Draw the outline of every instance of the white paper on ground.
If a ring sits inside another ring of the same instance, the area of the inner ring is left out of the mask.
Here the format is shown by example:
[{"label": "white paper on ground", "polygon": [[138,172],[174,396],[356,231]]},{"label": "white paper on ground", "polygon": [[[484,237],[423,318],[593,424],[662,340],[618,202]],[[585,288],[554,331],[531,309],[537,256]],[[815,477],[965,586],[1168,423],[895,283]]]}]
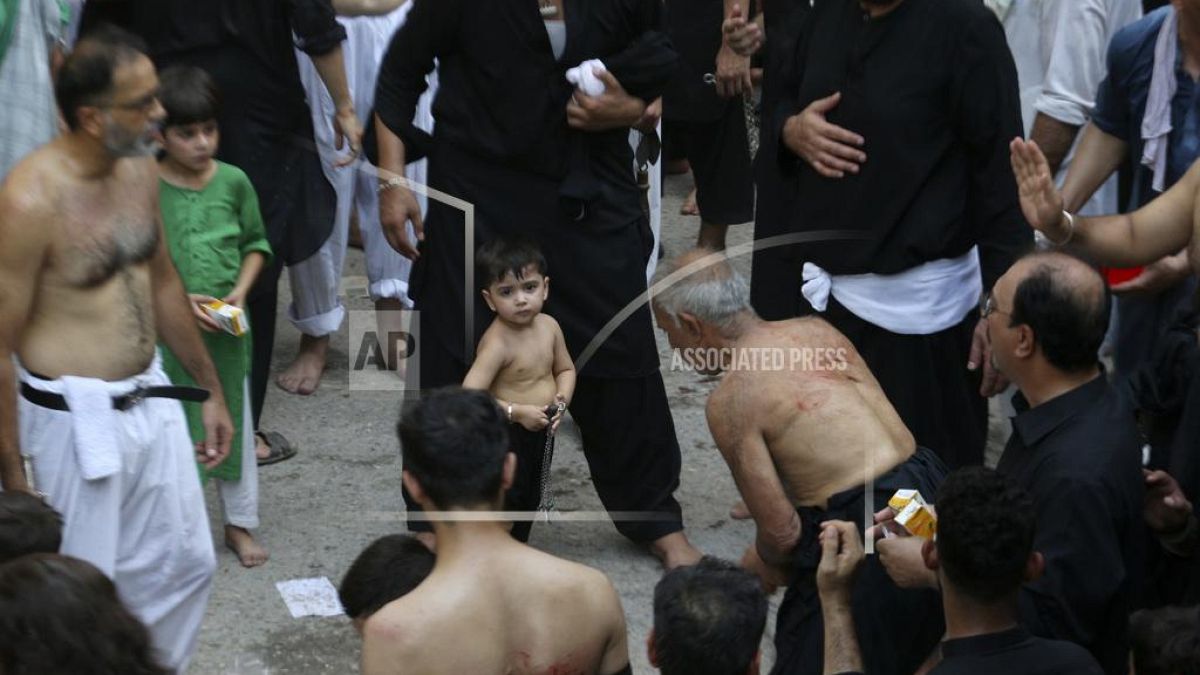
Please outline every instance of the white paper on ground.
[{"label": "white paper on ground", "polygon": [[318,577],[277,582],[276,586],[283,598],[293,618],[300,618],[306,616],[318,616],[325,617],[342,615],[344,612],[335,588],[327,577]]}]

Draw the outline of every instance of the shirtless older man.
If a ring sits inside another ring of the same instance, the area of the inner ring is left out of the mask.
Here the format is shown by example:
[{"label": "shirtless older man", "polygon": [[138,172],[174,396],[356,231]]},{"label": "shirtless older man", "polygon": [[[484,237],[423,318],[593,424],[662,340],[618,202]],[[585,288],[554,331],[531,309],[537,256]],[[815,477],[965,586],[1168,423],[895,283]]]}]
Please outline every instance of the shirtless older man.
[{"label": "shirtless older man", "polygon": [[[516,457],[508,451],[509,439],[504,414],[487,392],[449,388],[430,393],[408,410],[398,427],[406,466],[402,477],[407,490],[426,512],[448,511],[456,520],[434,520],[438,556],[432,573],[417,588],[373,614],[364,626],[363,675],[425,674],[526,675],[549,673],[611,675],[630,674],[626,627],[620,601],[611,583],[601,572],[542,553],[510,538],[507,523],[482,518],[502,507],[504,492],[513,482]],[[473,511],[480,513],[481,520],[469,520]]]},{"label": "shirtless older man", "polygon": [[[870,524],[874,504],[882,504],[898,488],[915,488],[931,498],[947,469],[932,451],[919,447],[850,341],[824,320],[813,317],[774,322],[762,321],[750,307],[748,284],[721,255],[695,249],[666,264],[653,290],[655,320],[681,355],[673,363],[726,371],[705,407],[710,431],[757,526],[756,543],[748,549],[742,563],[759,574],[767,585],[789,585],[777,617],[775,673],[821,673],[822,627],[814,576],[820,557],[820,522],[839,519]],[[862,644],[867,673],[913,673],[943,634],[937,595],[896,589],[873,556],[864,568],[853,598],[853,615]]]},{"label": "shirtless older man", "polygon": [[[204,390],[170,387],[156,356],[156,338],[169,346],[208,393],[203,409],[207,439],[196,447],[202,463],[213,466],[227,454],[232,427],[213,366],[208,358],[180,280],[168,256],[158,210],[158,177],[153,156],[157,126],[164,116],[154,67],[132,38],[113,29],[81,42],[60,71],[56,94],[70,131],[26,157],[9,175],[0,192],[0,438],[0,479],[4,490],[40,490],[65,519],[61,552],[91,562],[114,579],[123,600],[149,627],[164,664],[181,671],[190,657],[206,606],[215,560],[192,444],[178,399],[203,400]],[[33,473],[27,476],[21,457],[28,458]]]}]

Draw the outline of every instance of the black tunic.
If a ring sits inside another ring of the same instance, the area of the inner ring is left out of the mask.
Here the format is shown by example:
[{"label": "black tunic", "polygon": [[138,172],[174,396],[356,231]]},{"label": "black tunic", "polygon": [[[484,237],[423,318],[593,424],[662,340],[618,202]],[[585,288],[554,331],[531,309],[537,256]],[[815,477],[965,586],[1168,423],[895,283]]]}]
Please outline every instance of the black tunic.
[{"label": "black tunic", "polygon": [[1010,675],[1018,673],[1025,675],[1099,675],[1103,672],[1090,654],[1078,645],[1064,641],[1048,640],[1032,636],[1024,628],[1018,627],[1006,631],[944,641],[941,646],[942,660],[929,675]]},{"label": "black tunic", "polygon": [[1128,652],[1127,625],[1129,613],[1137,605],[1144,566],[1143,483],[1141,468],[1141,444],[1132,411],[1101,374],[1091,381],[1032,409],[1020,394],[1014,396],[1013,432],[997,467],[1028,491],[1034,500],[1038,525],[1033,548],[1046,557],[1043,577],[1022,587],[1020,604],[1022,622],[1035,636],[1072,641],[1090,650],[1107,673],[1126,673]]},{"label": "black tunic", "polygon": [[[605,61],[617,77],[638,78],[628,89],[646,100],[660,95],[677,61],[661,32],[661,3],[656,0],[566,0],[567,43],[562,59],[555,61],[543,23],[532,0],[495,0],[483,3],[460,0],[416,0],[405,25],[396,35],[382,64],[377,89],[377,114],[405,143],[407,161],[429,155],[429,186],[474,204],[476,246],[498,236],[527,235],[538,241],[547,258],[553,287],[545,310],[561,323],[570,352],[576,359],[607,323],[646,289],[644,268],[652,243],[634,178],[627,128],[587,134],[567,128],[565,110],[573,89],[564,77],[566,69],[592,57]],[[413,268],[410,291],[420,313],[422,341],[436,340],[464,363],[469,362],[463,314],[464,297],[473,298],[476,338],[492,319],[474,288],[464,293],[464,218],[461,210],[431,200],[420,258]],[[658,370],[658,357],[648,308],[643,305],[622,322],[581,370],[581,374],[605,377],[640,377]],[[412,126],[413,111],[436,58],[440,89],[433,105],[434,138]],[[588,156],[590,199],[565,199],[563,183],[578,151]],[[422,372],[422,387],[446,383],[429,381],[432,374]],[[636,68],[624,68],[630,53],[637,54]]]},{"label": "black tunic", "polygon": [[326,54],[345,40],[345,31],[336,20],[330,0],[94,0],[85,6],[84,29],[102,19],[122,24],[145,40],[159,69],[176,64],[190,64],[206,69],[220,88],[222,103],[219,122],[222,137],[217,158],[244,169],[256,189],[272,249],[289,264],[311,257],[329,237],[334,221],[335,194],[323,174],[315,146],[310,112],[299,76],[295,46],[312,55]]},{"label": "black tunic", "polygon": [[856,0],[817,0],[799,36],[785,97],[773,112],[773,126],[779,135],[786,119],[814,101],[840,91],[843,98],[827,119],[864,137],[867,159],[858,175],[826,179],[780,144],[779,169],[795,183],[797,204],[787,216],[789,231],[841,230],[870,235],[869,241],[837,241],[797,247],[798,261],[814,262],[833,274],[896,273],[936,259],[958,257],[979,243],[984,285],[987,289],[1032,242],[1032,232],[1020,213],[1015,181],[1010,166],[1008,143],[1022,132],[1016,73],[1001,24],[978,0],[906,0],[882,18],[870,19]]}]

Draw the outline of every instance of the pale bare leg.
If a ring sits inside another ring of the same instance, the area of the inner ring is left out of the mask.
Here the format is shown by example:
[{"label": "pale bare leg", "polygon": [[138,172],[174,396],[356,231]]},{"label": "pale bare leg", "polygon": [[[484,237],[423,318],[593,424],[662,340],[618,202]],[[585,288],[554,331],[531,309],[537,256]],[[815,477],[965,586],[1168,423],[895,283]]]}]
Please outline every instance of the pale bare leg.
[{"label": "pale bare leg", "polygon": [[258,544],[247,529],[227,524],[224,529],[225,533],[225,545],[238,555],[239,560],[244,567],[249,568],[259,566],[267,562],[269,555],[265,548]]},{"label": "pale bare leg", "polygon": [[682,531],[663,536],[650,544],[650,550],[662,563],[664,568],[669,571],[678,567],[692,565],[698,562],[704,556],[701,552],[691,545]]},{"label": "pale bare leg", "polygon": [[680,210],[681,215],[692,216],[700,215],[696,198],[697,193],[696,188],[693,187],[684,202]]},{"label": "pale bare leg", "polygon": [[302,335],[298,354],[295,359],[276,379],[276,384],[282,389],[290,393],[301,395],[311,395],[318,387],[325,367],[330,336],[315,337],[307,335]]}]

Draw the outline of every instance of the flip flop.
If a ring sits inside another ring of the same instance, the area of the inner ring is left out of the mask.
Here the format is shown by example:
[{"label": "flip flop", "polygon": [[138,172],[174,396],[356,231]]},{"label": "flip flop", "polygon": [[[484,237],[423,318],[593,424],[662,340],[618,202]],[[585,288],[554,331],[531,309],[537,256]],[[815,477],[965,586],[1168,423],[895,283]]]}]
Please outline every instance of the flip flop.
[{"label": "flip flop", "polygon": [[260,431],[255,433],[256,437],[261,437],[266,443],[269,448],[269,453],[267,457],[263,458],[258,458],[257,462],[259,466],[264,466],[284,461],[293,457],[297,454],[297,451],[285,437],[280,433],[271,431],[265,432]]}]

